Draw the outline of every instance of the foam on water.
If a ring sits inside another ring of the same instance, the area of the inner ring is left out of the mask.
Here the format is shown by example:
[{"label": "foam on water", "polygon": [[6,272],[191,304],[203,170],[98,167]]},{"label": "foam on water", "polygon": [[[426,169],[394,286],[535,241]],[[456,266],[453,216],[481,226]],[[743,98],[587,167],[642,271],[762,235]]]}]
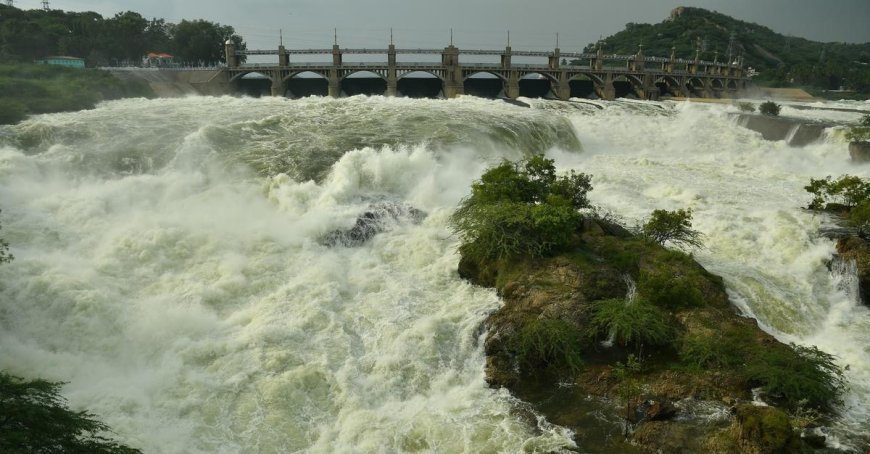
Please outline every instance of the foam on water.
[{"label": "foam on water", "polygon": [[[20,125],[0,128],[0,188],[4,235],[17,259],[0,270],[0,368],[22,375],[69,381],[63,390],[74,406],[98,413],[128,443],[154,453],[310,451],[547,452],[572,445],[567,431],[541,422],[536,428],[514,413],[514,402],[505,392],[489,389],[484,382],[480,322],[500,304],[494,293],[465,284],[456,274],[456,243],[446,219],[474,180],[492,162],[546,149],[560,166],[593,174],[593,201],[635,222],[657,208],[692,208],[707,246],[694,254],[710,271],[723,276],[733,301],[782,340],[814,345],[839,357],[850,383],[842,420],[831,431],[848,445],[850,434],[870,432],[870,312],[845,292],[825,266],[835,248],[816,233],[824,220],[800,209],[809,200],[802,188],[810,178],[849,173],[868,177],[870,169],[852,165],[842,144],[832,140],[795,149],[736,126],[728,107],[691,104],[599,103],[602,107],[532,101],[533,110],[474,98],[440,101],[356,97],[340,100],[310,98],[302,100],[211,98],[113,101],[93,111],[39,116]],[[347,228],[374,203],[406,203],[428,214],[419,225],[399,219],[359,248],[327,247],[319,240],[330,231]]]},{"label": "foam on water", "polygon": [[817,234],[824,219],[800,208],[810,200],[803,188],[811,178],[847,174],[870,177],[870,168],[851,163],[843,143],[822,142],[801,148],[789,148],[782,142],[767,142],[751,131],[734,127],[725,107],[683,103],[673,106],[673,115],[662,115],[652,111],[642,116],[629,116],[617,105],[612,105],[599,114],[573,119],[585,152],[581,154],[551,153],[561,166],[581,169],[594,175],[591,200],[631,219],[639,221],[654,209],[692,208],[694,215],[693,225],[705,235],[705,248],[693,254],[708,270],[723,277],[732,300],[745,314],[757,317],[763,327],[784,341],[812,345],[837,356],[850,382],[842,422],[852,434],[870,434],[868,411],[870,403],[870,310],[845,292],[825,266],[834,252],[833,242]]}]

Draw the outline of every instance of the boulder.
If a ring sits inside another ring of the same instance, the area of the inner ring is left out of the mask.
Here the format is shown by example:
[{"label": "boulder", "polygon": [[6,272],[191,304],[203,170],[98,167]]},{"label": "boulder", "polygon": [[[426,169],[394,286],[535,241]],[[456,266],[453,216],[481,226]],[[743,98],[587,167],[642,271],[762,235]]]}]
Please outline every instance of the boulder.
[{"label": "boulder", "polygon": [[857,141],[849,143],[849,151],[852,162],[866,162],[870,161],[870,142],[864,141]]},{"label": "boulder", "polygon": [[808,451],[801,438],[793,428],[789,417],[785,412],[773,407],[745,404],[736,406],[736,419],[738,442],[743,452],[750,453],[799,453]]},{"label": "boulder", "polygon": [[426,215],[422,211],[408,205],[385,202],[372,204],[368,210],[362,213],[357,217],[353,226],[348,229],[341,229],[330,232],[321,239],[321,243],[329,246],[342,245],[348,247],[360,246],[379,233],[388,230],[392,224],[402,221],[409,221],[415,224],[421,222]]}]

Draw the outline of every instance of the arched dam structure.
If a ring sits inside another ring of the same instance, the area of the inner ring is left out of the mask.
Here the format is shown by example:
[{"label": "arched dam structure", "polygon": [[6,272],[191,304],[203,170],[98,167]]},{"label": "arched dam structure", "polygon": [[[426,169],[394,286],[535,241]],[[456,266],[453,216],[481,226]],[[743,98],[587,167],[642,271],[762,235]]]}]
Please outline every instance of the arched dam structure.
[{"label": "arched dam structure", "polygon": [[[509,45],[503,50],[461,50],[452,44],[442,49],[399,49],[392,43],[385,49],[364,49],[342,48],[336,43],[331,49],[287,49],[282,45],[274,50],[238,50],[230,41],[225,46],[227,65],[222,80],[236,91],[277,96],[297,97],[319,95],[336,97],[358,94],[395,96],[452,98],[464,93],[484,97],[503,97],[512,99],[522,96],[560,99],[565,100],[574,97],[595,97],[607,100],[623,97],[654,100],[666,95],[688,97],[726,98],[736,96],[737,91],[747,87],[749,80],[741,59],[725,62],[700,60],[700,49],[692,60],[677,58],[673,49],[670,58],[644,56],[641,47],[635,55],[605,55],[600,48],[594,53],[562,53],[558,47],[551,51],[513,51]],[[344,55],[385,55],[386,62],[344,62]],[[275,64],[244,64],[241,57],[277,55]],[[498,56],[499,63],[482,63],[460,62],[460,55],[473,60],[485,56]],[[542,61],[537,64],[520,64],[512,62],[513,57],[539,57]],[[398,55],[429,56],[427,61],[399,61]],[[310,55],[327,56],[326,61],[316,62],[296,61]],[[432,55],[440,55],[440,61],[432,61]]]}]

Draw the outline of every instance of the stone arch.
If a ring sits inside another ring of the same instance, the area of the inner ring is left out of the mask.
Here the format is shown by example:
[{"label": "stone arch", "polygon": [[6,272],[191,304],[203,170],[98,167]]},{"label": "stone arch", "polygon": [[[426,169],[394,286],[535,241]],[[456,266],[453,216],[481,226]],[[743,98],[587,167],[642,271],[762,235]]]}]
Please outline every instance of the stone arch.
[{"label": "stone arch", "polygon": [[329,75],[326,71],[312,70],[299,70],[301,71],[296,71],[288,73],[281,81],[286,82],[295,77],[303,74],[310,73],[319,76],[324,79],[329,79]]},{"label": "stone arch", "polygon": [[[498,98],[506,93],[507,78],[502,74],[497,72],[487,71],[468,71],[463,74],[462,86],[464,94],[485,98]],[[493,77],[473,77],[478,75],[488,75]]]},{"label": "stone arch", "polygon": [[442,75],[435,71],[425,70],[397,70],[397,79],[400,80],[405,77],[411,74],[416,73],[424,73],[429,74],[443,81],[444,79]]},{"label": "stone arch", "polygon": [[568,78],[568,83],[570,91],[570,97],[581,98],[593,98],[597,96],[595,88],[597,84],[602,85],[603,83],[595,75],[581,73],[572,75]]},{"label": "stone arch", "polygon": [[397,74],[396,93],[399,96],[411,98],[437,98],[442,95],[443,83],[442,78],[430,71],[404,71],[401,75]]},{"label": "stone arch", "polygon": [[[558,79],[546,72],[532,71],[525,71],[520,73],[521,75],[517,82],[519,91],[517,95],[532,98],[550,98],[554,97],[554,93],[558,88]],[[554,85],[556,88],[554,91]]]},{"label": "stone arch", "polygon": [[684,85],[685,89],[689,95],[699,96],[703,97],[706,95],[704,82],[700,78],[696,77],[688,77],[685,81]]},{"label": "stone arch", "polygon": [[242,79],[246,76],[252,74],[259,74],[263,76],[267,79],[271,81],[272,77],[267,70],[264,72],[251,69],[253,70],[247,71],[237,72],[230,78],[229,82],[232,83]]},{"label": "stone arch", "polygon": [[592,81],[595,85],[604,85],[604,80],[600,77],[594,74],[590,73],[579,73],[573,75],[569,77],[569,82],[575,80],[588,80]]},{"label": "stone arch", "polygon": [[738,89],[738,85],[736,80],[732,79],[726,83],[726,88],[730,90],[736,90]]},{"label": "stone arch", "polygon": [[[388,82],[383,74],[377,72],[364,69],[358,70],[350,70],[341,75],[339,82],[340,90],[348,96],[361,95],[371,96],[374,95],[382,95],[386,94]],[[368,77],[351,77],[357,74],[362,75],[364,73],[368,74]]]},{"label": "stone arch", "polygon": [[[296,98],[311,96],[328,96],[329,92],[329,88],[328,75],[318,71],[304,70],[306,71],[296,71],[289,74],[283,79],[285,85],[291,97]],[[306,73],[317,77],[296,77],[306,75]]]},{"label": "stone arch", "polygon": [[495,76],[503,81],[507,81],[507,78],[502,74],[492,71],[483,70],[479,71],[469,71],[463,74],[463,82],[471,78],[476,75],[481,74],[489,74]]},{"label": "stone arch", "polygon": [[674,77],[665,75],[660,77],[655,80],[654,85],[658,88],[661,95],[683,96],[685,91],[681,83]]},{"label": "stone arch", "polygon": [[[272,73],[268,71],[261,71],[251,70],[236,73],[230,78],[229,83],[233,87],[235,91],[246,96],[257,97],[269,96],[273,94],[273,84]],[[280,90],[277,93],[282,96],[283,94]],[[258,77],[245,77],[255,75]]]},{"label": "stone arch", "polygon": [[346,79],[355,74],[366,73],[372,74],[385,81],[386,83],[386,76],[378,71],[374,71],[367,69],[359,69],[357,70],[348,70],[341,75],[338,81],[342,81]]},{"label": "stone arch", "polygon": [[633,96],[642,100],[645,97],[642,89],[642,82],[639,86],[634,79],[630,75],[621,74],[617,74],[612,79],[614,98],[624,98]]},{"label": "stone arch", "polygon": [[723,81],[720,79],[712,79],[711,83],[711,87],[715,90],[724,90],[725,88]]}]

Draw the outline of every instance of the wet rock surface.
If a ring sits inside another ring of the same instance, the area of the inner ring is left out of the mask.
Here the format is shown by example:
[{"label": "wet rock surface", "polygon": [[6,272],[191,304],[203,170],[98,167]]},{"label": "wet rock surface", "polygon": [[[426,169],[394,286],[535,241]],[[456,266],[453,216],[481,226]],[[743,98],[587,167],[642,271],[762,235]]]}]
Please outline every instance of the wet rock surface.
[{"label": "wet rock surface", "polygon": [[324,245],[333,246],[340,245],[348,247],[354,247],[362,245],[377,234],[388,230],[399,222],[409,222],[417,224],[425,218],[426,214],[420,210],[406,204],[400,204],[385,202],[371,204],[369,209],[358,216],[355,221],[353,226],[347,229],[334,230],[323,237],[321,241]]}]

